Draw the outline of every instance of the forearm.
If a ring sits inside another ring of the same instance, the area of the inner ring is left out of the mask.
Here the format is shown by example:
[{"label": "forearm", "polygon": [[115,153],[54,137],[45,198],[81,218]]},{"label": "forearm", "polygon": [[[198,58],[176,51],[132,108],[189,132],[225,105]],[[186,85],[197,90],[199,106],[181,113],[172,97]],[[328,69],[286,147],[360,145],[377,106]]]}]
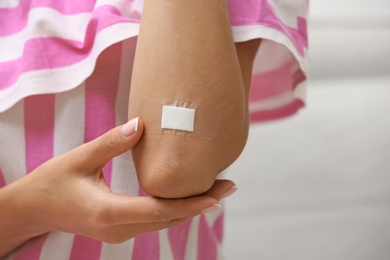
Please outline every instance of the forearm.
[{"label": "forearm", "polygon": [[160,1],[146,0],[142,19],[140,32],[138,40],[134,71],[132,82],[132,94],[136,94],[134,90],[141,90],[142,94],[146,93],[150,96],[160,97],[165,95],[170,97],[172,93],[166,93],[170,91],[175,92],[179,91],[177,98],[188,99],[189,94],[194,98],[205,98],[204,92],[217,91],[221,88],[241,90],[242,83],[239,65],[230,29],[225,0],[218,0],[210,1],[206,0],[188,1],[175,0],[171,1],[166,0]]},{"label": "forearm", "polygon": [[26,207],[23,194],[19,189],[20,185],[18,182],[22,182],[25,180],[20,180],[5,187],[0,189],[0,257],[6,255],[32,237],[45,233],[45,231],[41,230],[38,225],[34,225],[35,221],[33,216],[29,210]]},{"label": "forearm", "polygon": [[[203,196],[194,197],[181,200],[169,200],[146,197],[137,197],[114,193],[105,181],[102,170],[105,164],[117,156],[126,152],[136,144],[142,135],[144,127],[142,120],[131,120],[124,125],[116,127],[97,138],[74,149],[62,155],[53,158],[41,165],[25,176],[1,189],[0,190],[0,258],[11,252],[31,238],[53,231],[57,231],[76,234],[110,243],[120,243],[139,235],[160,230],[180,224],[203,211],[209,211],[214,208],[223,195],[229,193],[234,183],[227,180],[215,182],[212,188]],[[32,248],[23,248],[28,254]]]},{"label": "forearm", "polygon": [[[143,139],[132,151],[141,186],[150,194],[163,197],[181,197],[203,192],[211,186],[217,174],[232,163],[241,152],[245,144],[247,135],[247,109],[245,88],[235,47],[232,38],[225,0],[169,1],[146,1],[145,3],[134,65],[130,99],[129,116],[141,116],[145,123],[145,130]],[[166,100],[178,103],[192,103],[195,108],[217,111],[214,118],[196,118],[194,134],[185,135],[154,134],[148,126],[161,119],[161,115],[151,114],[147,100]],[[219,129],[213,138],[198,138],[207,133],[197,133],[197,126],[205,126],[219,121]]]}]

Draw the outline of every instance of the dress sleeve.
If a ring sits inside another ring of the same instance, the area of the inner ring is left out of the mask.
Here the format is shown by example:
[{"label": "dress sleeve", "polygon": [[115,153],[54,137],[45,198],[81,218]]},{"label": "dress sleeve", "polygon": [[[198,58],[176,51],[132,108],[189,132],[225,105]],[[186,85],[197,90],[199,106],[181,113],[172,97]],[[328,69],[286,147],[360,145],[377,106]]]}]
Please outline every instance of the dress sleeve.
[{"label": "dress sleeve", "polygon": [[67,91],[77,87],[92,74],[99,55],[106,49],[114,44],[138,35],[143,0],[98,1],[94,0],[84,0],[79,2],[64,0],[56,0],[54,1],[10,1],[0,4],[0,113],[5,111],[24,98],[34,95],[57,93]]},{"label": "dress sleeve", "polygon": [[308,51],[307,22],[308,0],[298,0],[294,1],[288,0],[228,0],[230,18],[235,43],[261,38],[262,42],[255,59],[253,73],[250,98],[250,117],[252,122],[259,122],[287,117],[297,112],[304,104],[306,88],[306,81],[308,70]]},{"label": "dress sleeve", "polygon": [[[22,99],[32,95],[63,92],[77,87],[93,72],[98,56],[107,48],[116,43],[138,35],[144,0],[131,0],[105,1],[85,0],[76,5],[71,1],[58,0],[56,1],[35,1],[31,4],[24,1],[15,2],[15,5],[0,5],[0,112],[5,111]],[[255,61],[250,100],[251,121],[261,121],[280,118],[293,114],[304,105],[305,82],[308,69],[307,60],[307,41],[306,26],[307,0],[227,0],[233,35],[236,42],[246,41],[257,38],[263,39]]]}]

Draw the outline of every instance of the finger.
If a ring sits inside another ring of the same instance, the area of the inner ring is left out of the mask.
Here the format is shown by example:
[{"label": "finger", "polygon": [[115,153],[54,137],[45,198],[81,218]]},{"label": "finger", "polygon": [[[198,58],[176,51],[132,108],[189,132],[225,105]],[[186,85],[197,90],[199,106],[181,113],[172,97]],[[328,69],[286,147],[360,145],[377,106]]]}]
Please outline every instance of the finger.
[{"label": "finger", "polygon": [[100,235],[96,238],[105,242],[112,243],[122,243],[136,236],[151,232],[157,231],[182,224],[186,221],[190,219],[190,216],[185,218],[181,218],[168,221],[160,222],[147,223],[135,224],[131,224],[119,225],[111,227],[107,227],[100,231]]},{"label": "finger", "polygon": [[131,226],[131,231],[135,233],[135,236],[145,233],[150,232],[161,230],[167,228],[168,228],[182,224],[194,216],[190,216],[192,217],[187,217],[169,220],[169,221],[160,222],[148,223],[144,223],[132,225],[125,225],[129,227]]},{"label": "finger", "polygon": [[104,166],[108,161],[117,156],[129,150],[138,142],[142,135],[144,127],[141,119],[136,118],[131,120],[124,125],[112,129],[101,136],[77,148],[75,152],[79,155],[79,160],[80,164],[88,168],[96,168]]},{"label": "finger", "polygon": [[120,194],[115,194],[111,193],[111,196],[105,196],[106,213],[102,217],[102,221],[108,225],[122,224],[141,223],[160,222],[192,216],[199,214],[205,209],[218,203],[219,199],[235,185],[231,180],[216,180],[212,188],[203,195],[182,199],[162,199],[151,197],[132,197]]},{"label": "finger", "polygon": [[200,214],[202,210],[218,203],[217,199],[207,196],[200,196],[182,199],[162,199],[151,197],[134,197],[118,194],[113,194],[108,200],[107,196],[105,203],[107,205],[105,214],[101,215],[101,224],[106,225],[133,224],[138,223],[152,223],[168,221],[181,218],[190,217]]},{"label": "finger", "polygon": [[219,200],[223,198],[227,195],[231,195],[234,191],[232,193],[232,189],[235,190],[237,189],[235,184],[233,181],[229,180],[216,180],[212,187],[206,192],[203,195],[212,197],[219,201]]}]

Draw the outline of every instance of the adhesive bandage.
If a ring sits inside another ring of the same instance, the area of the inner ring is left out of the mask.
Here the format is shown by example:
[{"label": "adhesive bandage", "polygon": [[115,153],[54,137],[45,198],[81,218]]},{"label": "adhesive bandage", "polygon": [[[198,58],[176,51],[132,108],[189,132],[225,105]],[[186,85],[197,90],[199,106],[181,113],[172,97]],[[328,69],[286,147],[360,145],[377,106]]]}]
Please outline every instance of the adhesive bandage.
[{"label": "adhesive bandage", "polygon": [[193,132],[194,130],[195,112],[195,109],[187,108],[172,106],[163,106],[162,109],[161,128],[166,129],[178,130],[187,131]]},{"label": "adhesive bandage", "polygon": [[207,104],[207,102],[202,101],[202,105],[198,105],[192,102],[164,100],[160,99],[146,99],[138,103],[137,111],[137,115],[143,119],[145,127],[144,134],[163,134],[178,135],[210,141],[212,141],[217,135],[221,126],[221,119],[219,111],[215,109],[213,104]]}]

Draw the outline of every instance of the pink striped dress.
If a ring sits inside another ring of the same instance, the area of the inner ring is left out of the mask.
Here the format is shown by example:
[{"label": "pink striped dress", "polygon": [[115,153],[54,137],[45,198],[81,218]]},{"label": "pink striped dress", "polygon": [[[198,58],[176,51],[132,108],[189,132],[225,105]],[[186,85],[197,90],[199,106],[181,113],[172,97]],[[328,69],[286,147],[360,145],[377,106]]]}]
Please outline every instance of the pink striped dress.
[{"label": "pink striped dress", "polygon": [[[110,129],[127,121],[128,98],[136,39],[143,7],[143,0],[0,0],[0,188],[22,177],[47,160],[97,137]],[[264,39],[257,55],[253,73],[250,108],[252,121],[262,121],[285,117],[293,114],[303,106],[308,68],[306,22],[308,0],[228,0],[233,35],[236,42],[259,38]],[[180,226],[140,236],[119,245],[108,244],[77,235],[60,232],[54,232],[29,240],[17,250],[8,255],[5,259],[134,259],[138,260],[153,259],[224,259],[222,245],[224,213],[220,211],[212,214],[198,216]],[[104,169],[106,180],[114,192],[135,195],[140,193],[130,154],[126,153],[110,161]]]}]

